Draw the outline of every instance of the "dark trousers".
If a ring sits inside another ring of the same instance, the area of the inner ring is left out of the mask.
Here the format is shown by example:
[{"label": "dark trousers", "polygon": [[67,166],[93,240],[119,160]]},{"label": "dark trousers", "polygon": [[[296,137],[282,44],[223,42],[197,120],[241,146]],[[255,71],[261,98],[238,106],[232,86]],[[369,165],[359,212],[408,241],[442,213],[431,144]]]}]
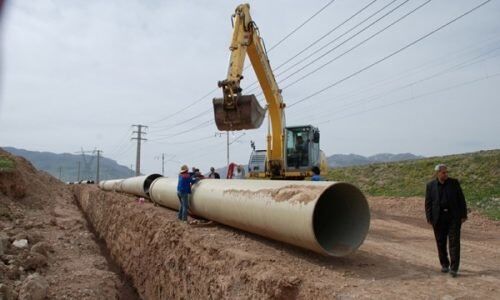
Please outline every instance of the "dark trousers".
[{"label": "dark trousers", "polygon": [[[461,220],[452,217],[449,212],[441,212],[437,224],[433,226],[434,230],[434,233],[437,245],[440,263],[444,267],[449,267],[453,271],[458,271],[460,259],[460,240]],[[449,243],[450,260],[448,257],[447,245]]]}]

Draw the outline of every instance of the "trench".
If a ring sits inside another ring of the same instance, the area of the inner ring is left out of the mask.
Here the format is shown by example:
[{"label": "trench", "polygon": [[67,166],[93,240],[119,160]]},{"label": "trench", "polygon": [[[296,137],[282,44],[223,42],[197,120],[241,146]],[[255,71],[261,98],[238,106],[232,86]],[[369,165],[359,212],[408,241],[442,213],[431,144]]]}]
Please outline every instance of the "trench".
[{"label": "trench", "polygon": [[141,299],[131,280],[130,276],[127,275],[113,258],[108,250],[105,240],[101,238],[86,214],[82,209],[80,205],[76,195],[74,193],[74,201],[77,206],[84,217],[86,221],[86,226],[87,230],[92,233],[92,238],[96,243],[98,245],[101,256],[103,256],[107,262],[108,270],[118,275],[120,280],[120,284],[117,288],[119,299],[124,300],[134,300]]},{"label": "trench", "polygon": [[258,264],[259,258],[241,248],[241,240],[228,230],[218,226],[202,228],[190,226],[177,220],[176,212],[147,203],[141,204],[134,197],[114,192],[101,191],[93,187],[76,186],[74,190],[75,198],[99,244],[103,247],[103,253],[124,281],[122,299],[242,299],[293,299],[301,292],[302,280],[290,275],[288,271],[275,266],[270,268],[268,261],[263,264]]}]

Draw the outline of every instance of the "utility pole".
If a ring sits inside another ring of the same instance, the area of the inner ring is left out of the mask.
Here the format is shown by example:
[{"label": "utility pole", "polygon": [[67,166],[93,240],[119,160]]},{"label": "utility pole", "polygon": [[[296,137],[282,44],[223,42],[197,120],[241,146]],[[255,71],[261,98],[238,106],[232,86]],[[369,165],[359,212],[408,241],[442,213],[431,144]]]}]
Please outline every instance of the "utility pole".
[{"label": "utility pole", "polygon": [[229,150],[229,131],[227,131],[227,135],[226,138],[227,136],[226,142],[227,146],[226,144],[227,148],[226,146],[227,150],[226,148],[227,152],[227,165],[225,166],[229,166],[230,161]]},{"label": "utility pole", "polygon": [[59,180],[63,179],[62,178],[62,168],[60,165],[59,170]]},{"label": "utility pole", "polygon": [[164,161],[165,163],[164,153],[162,153],[162,176],[164,176]]},{"label": "utility pole", "polygon": [[238,140],[246,134],[244,133],[240,134],[239,136],[233,139],[234,140],[230,142],[229,137],[229,131],[227,131],[226,139],[226,143],[227,159],[227,166],[229,166],[230,158],[230,145],[237,141]]},{"label": "utility pole", "polygon": [[[85,177],[88,179],[90,179],[92,175],[91,174],[91,166],[95,157],[94,155],[96,150],[95,149],[91,151],[85,150],[84,151],[82,146],[81,151],[75,153],[81,154],[83,159],[84,164],[83,167],[83,177]],[[85,155],[88,154],[90,155]]]},{"label": "utility pole", "polygon": [[137,137],[132,138],[132,140],[137,140],[136,162],[136,176],[140,176],[140,161],[141,145],[141,141],[146,140],[148,140],[142,137],[143,134],[147,133],[141,130],[146,129],[149,127],[147,126],[139,124],[138,124],[136,125],[132,125],[133,127],[137,127],[137,131],[132,132],[137,134]]},{"label": "utility pole", "polygon": [[78,161],[78,165],[77,178],[77,182],[81,181],[80,180],[80,167],[81,163],[82,162]]},{"label": "utility pole", "polygon": [[97,154],[97,161],[96,180],[96,184],[98,184],[100,179],[99,176],[100,178],[100,159],[101,153],[104,151],[100,150],[96,150]]},{"label": "utility pole", "polygon": [[[164,177],[165,167],[165,153],[162,153],[161,156],[162,169],[161,173]],[[160,157],[159,156],[155,156],[154,159],[156,160],[160,160]]]}]

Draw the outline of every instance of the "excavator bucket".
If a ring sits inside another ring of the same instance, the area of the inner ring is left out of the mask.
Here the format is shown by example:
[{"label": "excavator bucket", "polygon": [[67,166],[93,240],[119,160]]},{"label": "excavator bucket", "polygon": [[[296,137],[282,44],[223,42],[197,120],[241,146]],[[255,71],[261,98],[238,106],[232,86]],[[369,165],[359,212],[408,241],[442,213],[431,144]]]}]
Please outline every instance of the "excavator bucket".
[{"label": "excavator bucket", "polygon": [[260,127],[264,119],[266,110],[259,103],[254,94],[250,95],[239,95],[232,108],[224,107],[224,99],[220,98],[214,98],[213,101],[215,121],[217,128],[221,131],[231,131],[249,129],[255,129]]}]

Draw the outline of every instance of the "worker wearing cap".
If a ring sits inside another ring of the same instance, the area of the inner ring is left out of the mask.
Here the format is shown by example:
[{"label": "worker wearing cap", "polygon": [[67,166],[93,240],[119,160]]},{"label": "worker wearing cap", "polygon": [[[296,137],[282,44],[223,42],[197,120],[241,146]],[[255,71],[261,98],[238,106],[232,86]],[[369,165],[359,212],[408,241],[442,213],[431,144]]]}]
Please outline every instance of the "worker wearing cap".
[{"label": "worker wearing cap", "polygon": [[178,214],[178,219],[182,221],[187,221],[188,212],[189,206],[189,197],[191,193],[191,185],[198,181],[188,172],[189,169],[187,165],[182,165],[178,178],[177,193],[180,202],[180,206]]},{"label": "worker wearing cap", "polygon": [[[428,183],[426,188],[425,209],[427,222],[433,226],[441,267],[441,272],[446,273],[450,272],[453,277],[457,277],[460,259],[460,235],[461,225],[467,218],[467,208],[464,195],[458,180],[448,177],[448,171],[446,165],[442,164],[438,164],[435,168],[436,174],[436,178]],[[449,257],[448,259],[447,244],[449,240]]]}]

